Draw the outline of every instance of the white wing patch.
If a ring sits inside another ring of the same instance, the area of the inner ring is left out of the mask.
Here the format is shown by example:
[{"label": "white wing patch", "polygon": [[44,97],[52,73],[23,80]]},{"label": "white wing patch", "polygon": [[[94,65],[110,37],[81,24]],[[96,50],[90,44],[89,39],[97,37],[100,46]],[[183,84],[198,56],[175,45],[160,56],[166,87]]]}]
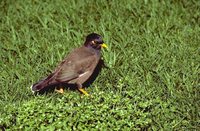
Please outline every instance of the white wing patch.
[{"label": "white wing patch", "polygon": [[87,74],[88,73],[90,72],[88,71],[87,71],[83,73],[78,76],[79,77],[81,77]]}]

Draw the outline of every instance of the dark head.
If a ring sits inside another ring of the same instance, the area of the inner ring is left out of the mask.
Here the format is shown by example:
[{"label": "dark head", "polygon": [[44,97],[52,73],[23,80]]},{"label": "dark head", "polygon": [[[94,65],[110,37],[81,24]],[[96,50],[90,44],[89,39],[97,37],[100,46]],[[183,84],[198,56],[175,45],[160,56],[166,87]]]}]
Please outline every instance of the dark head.
[{"label": "dark head", "polygon": [[107,48],[107,46],[102,39],[103,38],[99,35],[95,33],[93,33],[89,34],[86,38],[86,40],[84,44],[84,45],[88,47],[88,46],[93,48],[96,49],[101,49],[101,47],[103,47]]}]

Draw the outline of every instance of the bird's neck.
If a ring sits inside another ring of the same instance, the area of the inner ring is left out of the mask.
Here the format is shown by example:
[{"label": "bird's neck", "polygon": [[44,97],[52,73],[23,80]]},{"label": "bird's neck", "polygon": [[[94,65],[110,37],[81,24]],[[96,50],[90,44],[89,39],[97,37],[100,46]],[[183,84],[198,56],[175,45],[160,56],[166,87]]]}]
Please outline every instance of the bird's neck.
[{"label": "bird's neck", "polygon": [[98,55],[100,55],[100,49],[97,49],[88,44],[89,45],[83,45],[92,51],[93,52],[97,54]]}]

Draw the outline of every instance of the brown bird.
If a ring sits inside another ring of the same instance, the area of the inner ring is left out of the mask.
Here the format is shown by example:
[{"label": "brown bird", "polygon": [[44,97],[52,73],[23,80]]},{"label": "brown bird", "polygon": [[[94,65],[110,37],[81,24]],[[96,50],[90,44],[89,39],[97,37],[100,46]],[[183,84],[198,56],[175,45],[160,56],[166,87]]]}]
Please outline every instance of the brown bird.
[{"label": "brown bird", "polygon": [[[92,74],[93,74],[94,70],[98,63],[101,57],[101,48],[103,47],[107,48],[107,46],[104,42],[101,36],[95,33],[90,33],[86,38],[84,45],[80,47],[73,50],[59,65],[55,70],[55,71],[45,78],[36,83],[31,86],[32,91],[34,92],[38,92],[47,87],[52,86],[50,85],[69,84],[73,84],[77,85],[78,90],[84,94],[88,96],[89,94],[83,89],[82,84],[87,81]],[[59,88],[61,89],[57,90],[58,92],[63,93],[63,88]]]}]

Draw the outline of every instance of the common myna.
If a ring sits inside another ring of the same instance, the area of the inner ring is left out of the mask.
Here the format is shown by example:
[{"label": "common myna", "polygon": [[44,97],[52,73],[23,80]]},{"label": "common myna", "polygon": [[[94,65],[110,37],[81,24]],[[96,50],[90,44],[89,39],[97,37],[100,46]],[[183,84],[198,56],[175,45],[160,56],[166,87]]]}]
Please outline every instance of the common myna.
[{"label": "common myna", "polygon": [[[38,92],[45,88],[47,88],[52,85],[72,84],[76,85],[78,90],[84,94],[88,96],[89,94],[83,89],[82,84],[88,80],[89,78],[93,73],[95,68],[100,60],[101,54],[100,52],[103,47],[107,48],[107,46],[103,41],[101,36],[95,33],[90,33],[86,38],[84,45],[80,47],[73,50],[59,65],[55,70],[55,71],[45,78],[36,83],[31,86],[32,91],[34,92]],[[57,90],[58,92],[63,93],[63,88],[59,88],[61,89]]]}]

